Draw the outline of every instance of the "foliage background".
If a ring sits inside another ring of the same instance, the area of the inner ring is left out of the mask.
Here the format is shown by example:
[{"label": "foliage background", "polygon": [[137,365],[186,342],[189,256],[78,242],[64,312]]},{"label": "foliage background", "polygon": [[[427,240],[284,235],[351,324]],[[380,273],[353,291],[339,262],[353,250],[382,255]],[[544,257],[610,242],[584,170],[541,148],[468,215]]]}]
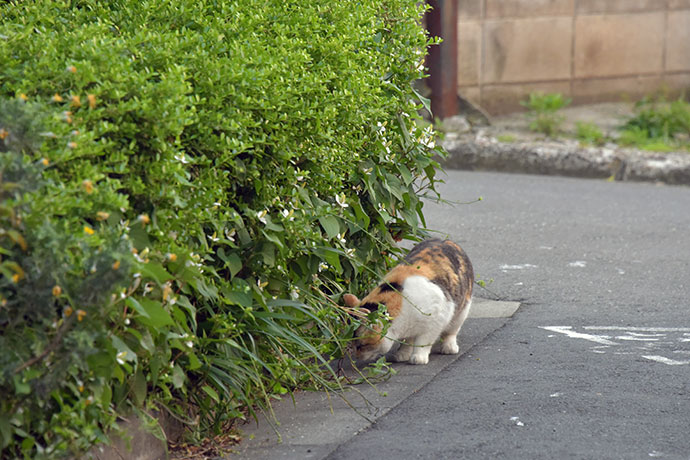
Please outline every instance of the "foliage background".
[{"label": "foliage background", "polygon": [[120,413],[153,409],[166,411],[187,424],[193,437],[217,432],[247,411],[297,387],[337,385],[326,363],[341,356],[353,327],[336,304],[344,290],[362,291],[394,260],[397,239],[420,237],[423,225],[421,196],[434,190],[436,149],[432,131],[416,122],[419,101],[410,83],[423,75],[422,61],[428,41],[419,23],[423,6],[412,0],[298,2],[294,1],[134,0],[46,0],[5,2],[0,8],[0,125],[1,175],[0,290],[0,442],[3,457],[53,458],[85,450],[94,443],[103,441]]}]

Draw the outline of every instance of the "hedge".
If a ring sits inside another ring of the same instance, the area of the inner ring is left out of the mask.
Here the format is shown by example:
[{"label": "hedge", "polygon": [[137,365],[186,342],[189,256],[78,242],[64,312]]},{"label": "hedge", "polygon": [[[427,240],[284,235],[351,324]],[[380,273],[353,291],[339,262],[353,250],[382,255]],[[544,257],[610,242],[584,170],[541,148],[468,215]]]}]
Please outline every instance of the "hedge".
[{"label": "hedge", "polygon": [[419,23],[424,7],[414,0],[339,1],[89,0],[7,1],[0,6],[0,178],[0,411],[2,457],[49,458],[74,455],[106,439],[120,415],[162,409],[188,425],[192,438],[214,434],[278,396],[299,388],[339,385],[327,363],[341,357],[355,325],[338,305],[343,291],[363,292],[396,258],[396,239],[419,239],[423,234],[422,195],[435,193],[435,155],[442,154],[416,116],[421,104],[410,83],[422,76],[421,60],[429,43]]}]

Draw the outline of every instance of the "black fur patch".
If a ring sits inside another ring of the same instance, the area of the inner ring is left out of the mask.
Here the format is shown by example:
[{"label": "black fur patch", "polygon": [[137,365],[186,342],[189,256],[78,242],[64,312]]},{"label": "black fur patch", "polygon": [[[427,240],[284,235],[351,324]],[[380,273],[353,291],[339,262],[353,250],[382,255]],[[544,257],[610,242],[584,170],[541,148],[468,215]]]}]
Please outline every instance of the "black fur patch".
[{"label": "black fur patch", "polygon": [[449,244],[444,244],[440,246],[442,251],[445,256],[451,263],[455,272],[459,272],[461,267],[460,254],[456,247]]},{"label": "black fur patch", "polygon": [[372,311],[376,311],[379,309],[379,305],[378,303],[368,302],[358,307],[364,309],[365,309],[371,312]]},{"label": "black fur patch", "polygon": [[380,292],[383,293],[393,291],[397,292],[401,292],[403,288],[402,287],[399,283],[395,282],[385,282],[379,286]]}]

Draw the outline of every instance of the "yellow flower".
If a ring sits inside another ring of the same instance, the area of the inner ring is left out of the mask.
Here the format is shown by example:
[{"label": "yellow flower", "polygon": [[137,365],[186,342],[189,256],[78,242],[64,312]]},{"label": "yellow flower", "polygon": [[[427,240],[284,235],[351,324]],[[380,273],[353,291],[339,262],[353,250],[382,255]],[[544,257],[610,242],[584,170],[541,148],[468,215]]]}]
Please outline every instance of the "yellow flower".
[{"label": "yellow flower", "polygon": [[67,306],[64,310],[63,312],[65,316],[66,317],[70,317],[73,312],[73,310],[71,306]]},{"label": "yellow flower", "polygon": [[21,278],[21,276],[17,273],[15,273],[12,277],[12,279],[14,283],[18,283],[18,282]]},{"label": "yellow flower", "polygon": [[81,107],[81,103],[80,96],[78,95],[72,95],[71,98],[71,105],[76,108],[77,108]]},{"label": "yellow flower", "polygon": [[4,140],[9,134],[9,132],[3,128],[0,128],[0,140]]},{"label": "yellow flower", "polygon": [[49,161],[47,158],[43,158],[41,161],[41,162],[44,166],[48,166],[50,162]]},{"label": "yellow flower", "polygon": [[52,292],[53,296],[57,297],[61,295],[62,291],[62,289],[59,285],[55,285],[52,289]]},{"label": "yellow flower", "polygon": [[78,311],[77,309],[77,319],[80,323],[86,315],[87,313],[83,310],[79,309]]},{"label": "yellow flower", "polygon": [[147,225],[149,222],[150,224],[150,217],[146,214],[142,214],[138,216],[138,220],[144,225]]},{"label": "yellow flower", "polygon": [[24,101],[27,101],[28,99],[28,98],[25,93],[20,93],[18,97],[20,97],[18,98]]},{"label": "yellow flower", "polygon": [[52,97],[51,100],[54,102],[62,102],[63,100],[63,99],[59,94],[55,93]]},{"label": "yellow flower", "polygon": [[69,141],[71,142],[68,142],[67,146],[69,147],[67,148],[73,149],[77,147],[77,143],[73,141]]},{"label": "yellow flower", "polygon": [[71,65],[67,67],[67,71],[68,71],[72,73],[76,73],[77,72],[77,68],[73,65]]},{"label": "yellow flower", "polygon": [[94,189],[93,182],[90,180],[87,179],[82,182],[82,185],[86,192],[89,194],[93,193]]},{"label": "yellow flower", "polygon": [[97,103],[96,96],[92,94],[88,94],[87,97],[89,103],[89,107],[92,109],[95,108]]},{"label": "yellow flower", "polygon": [[174,262],[177,260],[177,255],[173,253],[168,253],[166,256],[169,261]]},{"label": "yellow flower", "polygon": [[118,260],[117,260],[113,263],[112,268],[114,270],[118,270],[120,266],[121,262]]},{"label": "yellow flower", "polygon": [[162,297],[164,301],[166,301],[171,293],[172,293],[172,289],[170,285],[168,284],[166,284],[163,288],[162,293]]},{"label": "yellow flower", "polygon": [[110,215],[108,212],[100,211],[98,212],[97,213],[97,220],[102,221],[106,220],[108,219]]},{"label": "yellow flower", "polygon": [[89,235],[93,235],[95,232],[92,228],[88,226],[84,226],[83,231]]}]

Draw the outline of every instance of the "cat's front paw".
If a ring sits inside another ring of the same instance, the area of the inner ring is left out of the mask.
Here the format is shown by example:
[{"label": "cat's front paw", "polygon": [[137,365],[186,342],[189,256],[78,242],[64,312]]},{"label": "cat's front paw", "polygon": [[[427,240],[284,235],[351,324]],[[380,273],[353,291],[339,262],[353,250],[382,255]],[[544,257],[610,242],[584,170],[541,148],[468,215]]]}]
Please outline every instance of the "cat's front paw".
[{"label": "cat's front paw", "polygon": [[428,354],[425,355],[413,354],[410,358],[408,362],[411,364],[417,365],[422,364],[426,364],[429,362],[429,358]]},{"label": "cat's front paw", "polygon": [[441,353],[444,354],[455,354],[459,353],[459,348],[458,344],[454,341],[450,342],[443,342],[441,346]]},{"label": "cat's front paw", "polygon": [[391,356],[391,360],[394,362],[405,362],[409,360],[411,355],[413,351],[412,347],[403,343]]}]

